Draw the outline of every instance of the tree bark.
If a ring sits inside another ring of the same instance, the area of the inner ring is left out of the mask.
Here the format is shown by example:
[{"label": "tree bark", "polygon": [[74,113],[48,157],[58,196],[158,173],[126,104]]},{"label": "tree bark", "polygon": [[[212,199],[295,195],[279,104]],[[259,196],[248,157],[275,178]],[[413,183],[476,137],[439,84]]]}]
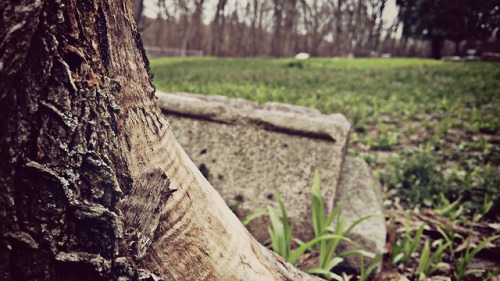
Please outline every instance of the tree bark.
[{"label": "tree bark", "polygon": [[296,43],[293,39],[296,34],[296,30],[297,20],[299,13],[297,6],[297,0],[286,0],[284,4],[286,16],[284,20],[283,33],[283,37],[282,54],[286,56],[294,55],[294,52]]},{"label": "tree bark", "polygon": [[443,43],[443,39],[439,37],[433,37],[431,40],[431,54],[432,58],[437,59],[441,59],[441,51]]},{"label": "tree bark", "polygon": [[216,56],[220,56],[221,54],[221,46],[223,42],[224,30],[225,17],[224,13],[225,7],[227,3],[227,0],[219,0],[216,9],[214,19],[212,23],[213,36],[212,49],[212,54]]},{"label": "tree bark", "polygon": [[203,35],[202,32],[203,23],[202,22],[202,15],[205,3],[205,0],[199,0],[194,2],[195,6],[194,13],[193,11],[192,18],[193,31],[192,38],[192,48],[199,50],[202,48]]},{"label": "tree bark", "polygon": [[283,17],[283,1],[285,0],[273,0],[274,7],[273,20],[274,23],[271,44],[271,55],[275,57],[281,57],[282,52],[281,47],[282,36],[281,32]]},{"label": "tree bark", "polygon": [[0,86],[0,158],[0,280],[136,280],[142,278],[173,280],[288,280],[316,279],[299,271],[257,243],[244,228],[186,155],[174,138],[168,124],[157,105],[146,58],[135,22],[131,3],[126,1],[61,0],[14,3],[5,0],[0,3]]},{"label": "tree bark", "polygon": [[455,56],[459,56],[461,55],[460,52],[460,46],[461,40],[457,40],[455,41],[454,42],[455,52]]},{"label": "tree bark", "polygon": [[144,0],[133,0],[133,4],[134,18],[138,26],[138,29],[141,30],[141,23],[142,15],[144,7]]},{"label": "tree bark", "polygon": [[258,0],[253,0],[252,7],[253,7],[251,15],[251,23],[250,28],[251,40],[250,45],[251,43],[251,56],[256,57],[258,53],[257,47],[258,41],[258,37],[257,35],[259,31],[257,28],[258,28],[257,24],[259,17],[259,13],[260,9],[262,9]]}]

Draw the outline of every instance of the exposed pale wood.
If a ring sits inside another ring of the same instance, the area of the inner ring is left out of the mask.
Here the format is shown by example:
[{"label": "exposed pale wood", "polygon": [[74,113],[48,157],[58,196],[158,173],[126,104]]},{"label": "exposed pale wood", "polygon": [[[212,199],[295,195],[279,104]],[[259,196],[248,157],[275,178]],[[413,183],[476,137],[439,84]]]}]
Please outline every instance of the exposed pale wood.
[{"label": "exposed pale wood", "polygon": [[[176,141],[166,122],[161,117],[144,114],[143,110],[129,113],[125,126],[129,131],[128,138],[130,170],[135,177],[144,177],[149,188],[139,188],[144,192],[156,194],[170,190],[174,190],[161,206],[157,213],[146,212],[150,217],[139,221],[146,225],[157,225],[156,230],[143,240],[152,241],[146,253],[142,255],[139,263],[150,270],[159,273],[169,279],[182,279],[186,276],[198,280],[311,280],[317,279],[299,271],[256,242],[226,205],[219,195],[204,178]],[[164,170],[169,182],[160,183],[158,170]],[[142,208],[142,211],[157,207],[156,200],[148,200],[152,206]],[[152,177],[147,174],[139,175],[140,171],[151,171]],[[135,198],[125,197],[124,201],[133,200]],[[122,201],[119,205],[131,205]],[[143,203],[144,199],[135,199]],[[143,126],[149,124],[148,128]]]}]

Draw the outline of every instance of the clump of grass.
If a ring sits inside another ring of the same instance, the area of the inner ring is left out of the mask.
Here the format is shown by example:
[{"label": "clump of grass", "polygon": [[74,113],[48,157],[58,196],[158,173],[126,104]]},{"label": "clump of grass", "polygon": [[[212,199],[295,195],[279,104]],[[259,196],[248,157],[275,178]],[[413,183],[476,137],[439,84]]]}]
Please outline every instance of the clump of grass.
[{"label": "clump of grass", "polygon": [[383,182],[390,188],[396,189],[399,197],[410,207],[427,206],[434,206],[439,199],[439,194],[447,191],[442,189],[445,185],[435,157],[429,152],[424,150],[420,150],[415,153],[403,153],[391,162],[390,166],[391,170],[382,177]]},{"label": "clump of grass", "polygon": [[406,213],[405,218],[405,232],[402,240],[395,239],[392,244],[392,255],[391,264],[396,265],[402,263],[407,266],[411,265],[414,261],[413,260],[413,255],[418,251],[420,246],[420,242],[425,226],[423,222],[415,233],[412,232],[409,225],[410,218],[408,213]]},{"label": "clump of grass", "polygon": [[465,208],[472,212],[475,222],[484,217],[496,218],[500,217],[500,194],[499,190],[500,182],[500,172],[490,164],[487,164],[483,166],[476,167],[471,171],[465,171],[462,173],[452,173],[447,180],[447,184],[457,191],[455,193],[463,199],[462,203]]},{"label": "clump of grass", "polygon": [[368,280],[371,276],[372,273],[382,261],[383,257],[382,255],[378,255],[374,256],[371,263],[366,267],[365,266],[365,255],[361,254],[360,265],[360,270],[359,279],[360,281],[364,281]]},{"label": "clump of grass", "polygon": [[[307,269],[306,272],[313,274],[319,275],[329,280],[344,280],[338,275],[333,273],[332,269],[341,263],[346,256],[354,254],[361,256],[360,275],[360,280],[366,280],[381,261],[381,256],[377,256],[372,253],[358,249],[341,252],[334,256],[338,245],[342,241],[356,246],[358,245],[346,237],[358,224],[375,216],[367,216],[357,220],[346,229],[346,218],[340,214],[343,207],[343,201],[334,208],[328,216],[325,212],[324,200],[321,194],[319,172],[315,170],[313,178],[313,182],[311,190],[311,216],[313,228],[315,236],[312,240],[305,242],[299,241],[299,245],[296,249],[292,250],[292,233],[293,225],[290,220],[287,213],[286,208],[279,194],[275,191],[275,196],[280,209],[281,217],[277,210],[270,206],[265,209],[253,213],[242,219],[242,223],[246,226],[252,220],[263,215],[268,215],[270,219],[270,224],[268,228],[272,248],[274,252],[281,256],[287,261],[293,265],[297,263],[302,255],[308,251],[314,249],[319,252],[319,263],[317,267]],[[372,261],[365,269],[364,260],[365,257],[371,258]]]},{"label": "clump of grass", "polygon": [[299,69],[303,69],[304,68],[304,64],[300,61],[292,61],[288,63],[287,66],[291,68],[295,68],[294,67]]},{"label": "clump of grass", "polygon": [[282,217],[280,218],[275,209],[269,206],[267,208],[268,213],[271,223],[268,229],[270,235],[272,247],[273,251],[286,259],[284,260],[290,261],[291,242],[293,225],[290,222],[287,214],[286,209],[278,193],[276,191],[275,194],[276,198],[281,210]]},{"label": "clump of grass", "polygon": [[[390,231],[390,237],[392,237],[392,247],[388,257],[393,267],[398,269],[402,273],[411,280],[452,280],[456,281],[465,280],[469,280],[468,276],[474,274],[480,274],[483,278],[491,275],[495,270],[480,269],[482,270],[471,269],[471,265],[475,256],[491,243],[500,239],[500,235],[495,235],[484,238],[482,241],[476,241],[475,235],[471,233],[464,236],[456,233],[453,227],[435,226],[432,228],[422,223],[415,229],[411,229],[410,224],[410,215],[408,211],[405,214],[404,227],[402,235],[396,236],[396,230],[391,222]],[[455,205],[453,201],[448,210],[453,210]],[[457,219],[456,224],[463,223]],[[440,234],[442,237],[435,237]],[[471,280],[478,280],[474,278]]]},{"label": "clump of grass", "polygon": [[[374,254],[362,250],[347,251],[337,254],[337,258],[333,256],[338,246],[342,240],[347,240],[347,237],[355,227],[364,221],[373,217],[373,215],[361,218],[352,223],[347,229],[346,226],[346,217],[341,214],[342,209],[346,198],[344,198],[327,216],[325,211],[324,200],[321,194],[319,171],[315,170],[313,178],[313,182],[311,192],[311,210],[312,222],[315,238],[318,238],[332,233],[336,238],[318,241],[315,246],[320,254],[318,268],[313,269],[317,273],[318,269],[324,272],[329,272],[344,259],[342,258],[352,254],[355,254],[375,258]],[[364,270],[364,275],[367,275]]]},{"label": "clump of grass", "polygon": [[[270,236],[271,244],[273,251],[283,257],[287,261],[293,265],[295,265],[301,256],[313,246],[324,241],[337,241],[337,243],[342,240],[350,243],[354,243],[351,240],[343,236],[335,234],[325,233],[305,243],[303,243],[296,249],[292,251],[291,248],[293,226],[288,217],[285,206],[278,193],[276,191],[276,199],[280,207],[282,216],[280,217],[275,209],[269,205],[267,208],[267,213],[270,219],[270,225],[268,229]],[[332,268],[343,260],[341,259],[333,259],[328,265]],[[320,273],[320,271],[324,273],[325,268],[317,268],[313,269],[312,268],[310,273]],[[333,273],[332,274],[328,274],[328,276],[335,276]]]},{"label": "clump of grass", "polygon": [[463,240],[463,238],[457,235],[451,230],[438,229],[438,230],[446,241],[446,244],[449,250],[450,254],[453,264],[453,274],[454,280],[458,281],[463,280],[466,276],[477,273],[482,273],[487,270],[472,270],[468,268],[472,261],[475,256],[481,251],[490,243],[496,240],[500,239],[500,235],[497,235],[488,237],[475,246],[471,245],[471,236],[465,238],[466,242],[466,246],[464,251],[457,253],[454,248],[453,243],[454,239],[458,238]]},{"label": "clump of grass", "polygon": [[420,280],[425,280],[435,272],[442,268],[448,267],[448,264],[444,263],[443,261],[445,250],[449,247],[448,242],[443,242],[443,240],[437,240],[431,245],[430,240],[426,238],[423,249],[419,256],[418,266],[416,270],[416,277]]}]

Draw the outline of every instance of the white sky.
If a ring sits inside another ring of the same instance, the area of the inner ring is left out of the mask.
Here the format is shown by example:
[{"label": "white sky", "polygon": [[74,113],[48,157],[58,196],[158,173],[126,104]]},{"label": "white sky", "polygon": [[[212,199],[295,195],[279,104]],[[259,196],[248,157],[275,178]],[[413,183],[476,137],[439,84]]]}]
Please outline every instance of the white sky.
[{"label": "white sky", "polygon": [[395,2],[397,0],[388,0],[385,7],[383,15],[383,19],[386,24],[391,25],[396,18],[398,13],[397,8]]},{"label": "white sky", "polygon": [[[386,27],[390,26],[393,22],[397,15],[397,8],[394,0],[388,0],[384,11],[383,18]],[[156,18],[158,11],[157,4],[158,0],[144,0],[144,15],[151,18]],[[208,10],[215,9],[215,5],[208,5],[207,8]],[[247,0],[236,0],[246,4]],[[212,0],[208,3],[213,2]]]}]

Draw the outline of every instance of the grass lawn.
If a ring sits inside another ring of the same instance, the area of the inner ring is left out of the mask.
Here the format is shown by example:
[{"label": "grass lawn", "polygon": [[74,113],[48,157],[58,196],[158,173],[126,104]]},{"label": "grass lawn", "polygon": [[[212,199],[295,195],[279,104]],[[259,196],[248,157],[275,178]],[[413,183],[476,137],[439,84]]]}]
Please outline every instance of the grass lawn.
[{"label": "grass lawn", "polygon": [[[341,112],[349,118],[353,127],[349,154],[359,155],[368,161],[384,185],[386,193],[391,200],[399,200],[408,207],[428,206],[437,208],[443,203],[439,196],[441,192],[450,200],[460,199],[471,216],[480,212],[493,220],[500,210],[500,64],[479,62],[446,62],[423,59],[364,59],[318,58],[301,61],[290,59],[247,58],[242,59],[194,58],[161,58],[150,61],[155,83],[158,90],[168,92],[186,92],[244,98],[261,103],[271,101],[314,107],[325,113]],[[485,203],[492,206],[488,209],[484,209]]]}]

